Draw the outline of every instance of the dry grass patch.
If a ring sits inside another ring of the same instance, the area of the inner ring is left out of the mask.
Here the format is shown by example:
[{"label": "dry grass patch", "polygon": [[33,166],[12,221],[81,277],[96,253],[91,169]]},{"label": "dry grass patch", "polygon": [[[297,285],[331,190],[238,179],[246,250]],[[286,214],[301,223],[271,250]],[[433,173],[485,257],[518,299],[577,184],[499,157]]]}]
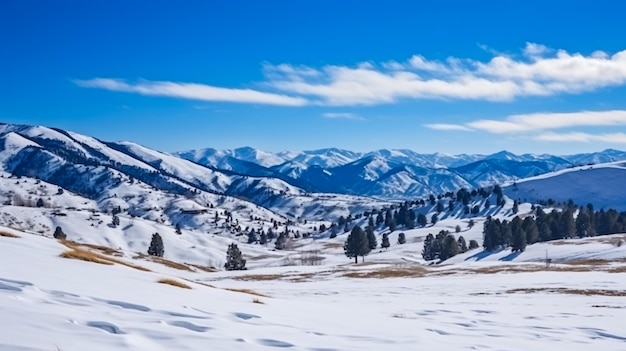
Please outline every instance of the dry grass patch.
[{"label": "dry grass patch", "polygon": [[553,241],[547,241],[546,243],[557,246],[564,245],[584,245],[589,243],[588,241],[576,240],[578,241],[566,240],[555,240]]},{"label": "dry grass patch", "polygon": [[203,271],[211,273],[219,271],[214,267],[206,266],[205,266],[193,264],[188,264],[188,265]]},{"label": "dry grass patch", "polygon": [[259,304],[266,304],[260,300],[261,299],[255,298],[251,301],[254,303]]},{"label": "dry grass patch", "polygon": [[620,266],[618,267],[612,268],[607,270],[607,272],[612,273],[626,273],[626,266]]},{"label": "dry grass patch", "polygon": [[121,252],[115,249],[108,247],[100,245],[89,244],[81,243],[75,243],[74,241],[74,244],[85,247],[98,250],[102,252],[103,254],[115,256],[122,256]]},{"label": "dry grass patch", "polygon": [[108,256],[81,248],[80,246],[85,246],[85,245],[77,243],[70,241],[63,240],[60,242],[72,250],[70,250],[65,252],[60,255],[61,257],[66,258],[77,259],[85,261],[109,265],[118,264],[122,265],[138,270],[146,272],[150,272],[150,270],[144,267],[137,265]]},{"label": "dry grass patch", "polygon": [[250,289],[240,288],[224,288],[224,290],[241,293],[243,293],[256,296],[269,298],[270,296],[260,293]]},{"label": "dry grass patch", "polygon": [[71,250],[66,251],[61,254],[60,257],[71,259],[83,260],[84,261],[107,265],[113,265],[114,263],[106,259],[104,259],[98,254],[85,250],[76,248]]},{"label": "dry grass patch", "polygon": [[563,288],[518,288],[516,289],[507,290],[506,292],[511,294],[516,293],[537,293],[539,292],[556,293],[573,295],[596,296],[609,296],[626,297],[626,291],[622,290],[595,289],[585,289]]},{"label": "dry grass patch", "polygon": [[325,248],[342,248],[344,247],[344,243],[328,242],[330,243],[324,243],[323,246]]},{"label": "dry grass patch", "polygon": [[416,277],[422,277],[426,275],[428,271],[424,268],[420,267],[413,267],[411,268],[387,268],[378,270],[370,271],[357,271],[347,272],[343,274],[344,277],[353,278],[374,278],[378,279],[383,278],[393,278]]},{"label": "dry grass patch", "polygon": [[246,275],[235,277],[233,277],[233,279],[245,281],[261,281],[278,280],[284,277],[283,275],[261,274],[257,274],[255,275]]},{"label": "dry grass patch", "polygon": [[173,279],[167,278],[163,278],[159,280],[158,279],[158,283],[165,284],[181,288],[188,289],[192,289],[191,286],[188,285],[184,283]]},{"label": "dry grass patch", "polygon": [[3,237],[16,238],[20,238],[20,237],[11,233],[6,232],[2,231],[0,231],[0,236]]},{"label": "dry grass patch", "polygon": [[566,265],[578,265],[597,266],[602,266],[606,265],[610,263],[608,260],[598,259],[582,259],[580,260],[573,260],[565,262]]}]

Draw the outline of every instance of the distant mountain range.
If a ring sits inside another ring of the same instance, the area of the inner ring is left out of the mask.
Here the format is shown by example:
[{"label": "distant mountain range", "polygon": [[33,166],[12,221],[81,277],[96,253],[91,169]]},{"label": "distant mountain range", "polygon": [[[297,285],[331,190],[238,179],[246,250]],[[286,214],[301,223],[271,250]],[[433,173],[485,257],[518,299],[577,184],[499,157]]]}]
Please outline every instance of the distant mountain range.
[{"label": "distant mountain range", "polygon": [[473,188],[508,182],[580,165],[626,160],[626,152],[609,149],[600,152],[559,156],[546,154],[538,155],[528,154],[518,155],[505,151],[489,155],[474,155],[422,154],[409,150],[393,150],[385,149],[364,153],[332,148],[309,151],[271,153],[247,147],[230,150],[203,149],[176,153],[181,157],[203,165],[240,174],[263,177],[274,177],[310,192],[327,192],[396,199],[443,193],[464,188]]}]

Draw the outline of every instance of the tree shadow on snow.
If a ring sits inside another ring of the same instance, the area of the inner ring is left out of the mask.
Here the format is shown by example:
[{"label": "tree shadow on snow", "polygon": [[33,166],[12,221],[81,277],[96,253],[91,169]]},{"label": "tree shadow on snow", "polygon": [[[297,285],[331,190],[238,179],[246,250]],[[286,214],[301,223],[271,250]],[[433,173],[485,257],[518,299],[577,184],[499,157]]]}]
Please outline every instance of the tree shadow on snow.
[{"label": "tree shadow on snow", "polygon": [[466,258],[465,261],[469,261],[470,260],[475,259],[475,261],[479,261],[493,254],[499,253],[502,249],[494,251],[483,250],[473,255]]},{"label": "tree shadow on snow", "polygon": [[499,259],[499,261],[511,261],[518,257],[521,253],[522,252],[511,252],[510,254],[506,256]]}]

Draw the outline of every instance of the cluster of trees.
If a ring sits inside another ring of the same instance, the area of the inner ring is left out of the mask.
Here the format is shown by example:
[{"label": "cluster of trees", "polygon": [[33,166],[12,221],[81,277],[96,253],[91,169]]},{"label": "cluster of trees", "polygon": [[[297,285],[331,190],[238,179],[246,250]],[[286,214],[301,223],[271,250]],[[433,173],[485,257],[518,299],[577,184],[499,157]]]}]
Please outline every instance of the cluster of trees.
[{"label": "cluster of trees", "polygon": [[488,218],[484,225],[483,232],[483,247],[489,251],[511,247],[513,252],[523,252],[527,245],[540,242],[578,237],[586,237],[619,233],[626,231],[626,212],[619,213],[614,210],[601,210],[596,212],[591,204],[578,209],[578,215],[574,218],[577,207],[571,204],[562,211],[553,210],[547,214],[541,207],[535,207],[536,217],[528,216],[523,219],[516,217],[510,221]]},{"label": "cluster of trees", "polygon": [[446,230],[442,230],[435,236],[432,234],[428,234],[424,242],[424,247],[422,252],[422,256],[426,261],[437,260],[443,261],[460,253],[463,253],[469,250],[479,247],[477,242],[475,240],[471,240],[468,247],[467,243],[463,236],[459,236],[456,240],[455,236]]}]

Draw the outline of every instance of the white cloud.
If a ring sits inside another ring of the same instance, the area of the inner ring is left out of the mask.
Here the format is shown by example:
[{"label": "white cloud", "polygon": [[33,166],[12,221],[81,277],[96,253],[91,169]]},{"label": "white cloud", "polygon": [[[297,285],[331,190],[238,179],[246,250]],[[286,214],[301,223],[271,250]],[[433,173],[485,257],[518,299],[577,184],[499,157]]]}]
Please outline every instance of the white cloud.
[{"label": "white cloud", "polygon": [[579,53],[569,53],[563,50],[553,50],[539,44],[527,43],[519,58],[496,52],[491,60],[483,62],[462,58],[450,57],[443,61],[428,59],[421,55],[415,55],[405,62],[389,61],[376,65],[371,63],[354,67],[331,65],[317,69],[309,67],[297,67],[284,64],[276,66],[266,65],[269,86],[288,93],[308,97],[318,104],[342,106],[392,103],[402,99],[441,99],[507,101],[526,96],[550,96],[560,94],[573,94],[591,91],[606,87],[626,85],[626,50],[612,55],[599,51],[586,55]]},{"label": "white cloud", "polygon": [[261,104],[291,106],[302,106],[308,103],[306,99],[302,97],[296,97],[280,94],[270,93],[247,89],[237,89],[216,87],[202,84],[161,81],[141,81],[134,83],[129,83],[123,80],[103,78],[97,78],[88,80],[79,80],[73,81],[79,86],[89,88],[97,88],[114,91],[132,93],[149,96],[162,96],[195,100]]},{"label": "white cloud", "polygon": [[339,112],[326,112],[328,113],[324,113],[321,115],[325,118],[332,119],[347,119],[358,120],[362,120],[364,119],[360,116],[353,113]]},{"label": "white cloud", "polygon": [[594,142],[617,143],[626,144],[626,133],[615,133],[595,134],[581,133],[577,132],[565,133],[556,133],[551,132],[540,134],[534,138],[539,141],[556,142]]},{"label": "white cloud", "polygon": [[448,131],[474,131],[474,129],[472,129],[464,125],[456,124],[437,123],[433,124],[424,124],[424,127],[435,130]]},{"label": "white cloud", "polygon": [[[626,50],[611,55],[602,51],[596,51],[590,54],[570,53],[564,50],[555,50],[537,43],[527,43],[518,55],[499,53],[482,45],[494,56],[488,61],[478,61],[468,58],[449,57],[442,60],[429,59],[417,53],[405,61],[363,62],[352,65],[328,65],[321,67],[312,67],[282,63],[277,65],[263,63],[263,70],[266,80],[259,85],[259,90],[217,87],[208,85],[193,83],[143,81],[132,83],[116,79],[98,78],[75,82],[80,86],[156,96],[167,96],[187,99],[294,106],[302,106],[311,104],[327,106],[347,106],[388,104],[408,99],[478,100],[493,101],[510,101],[520,97],[545,96],[591,92],[602,88],[626,85]],[[514,126],[496,124],[495,128],[516,130]],[[485,122],[486,127],[494,124]]]},{"label": "white cloud", "polygon": [[558,129],[571,127],[590,126],[599,126],[626,125],[626,110],[610,110],[608,111],[584,111],[568,113],[539,113],[515,115],[510,116],[503,120],[479,120],[467,123],[468,127],[493,133],[511,133],[541,130]]}]

